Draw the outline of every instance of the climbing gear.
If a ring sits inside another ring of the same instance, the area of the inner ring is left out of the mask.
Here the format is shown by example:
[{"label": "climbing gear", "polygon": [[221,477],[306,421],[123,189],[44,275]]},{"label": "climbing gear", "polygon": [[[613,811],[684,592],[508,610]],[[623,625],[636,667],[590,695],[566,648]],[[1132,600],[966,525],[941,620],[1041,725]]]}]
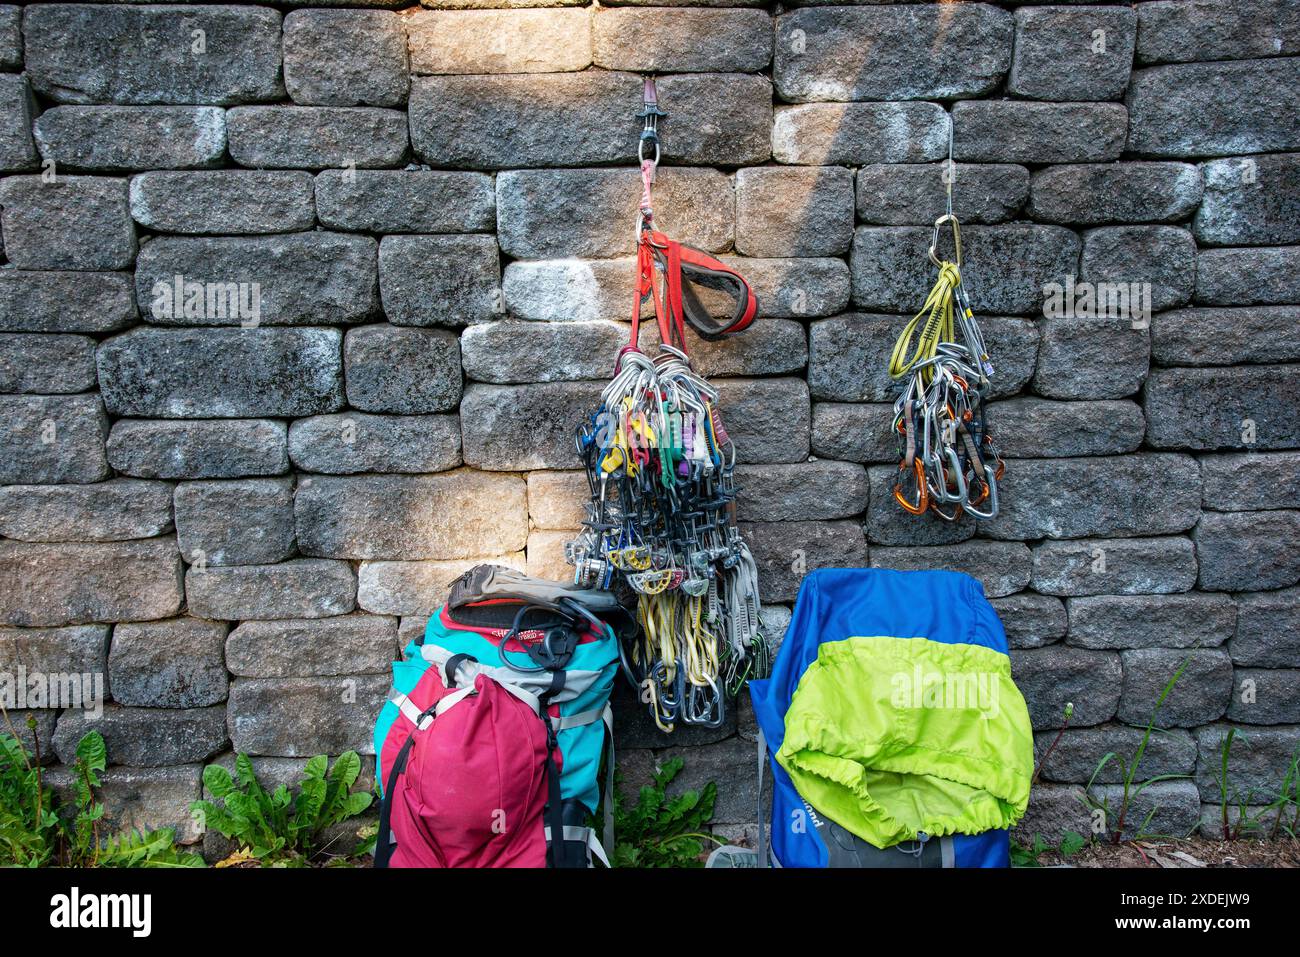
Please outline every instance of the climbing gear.
[{"label": "climbing gear", "polygon": [[[587,473],[591,498],[582,534],[565,546],[578,586],[606,589],[627,586],[635,594],[641,635],[621,647],[624,674],[640,691],[658,727],[670,732],[678,722],[719,728],[726,720],[727,703],[751,676],[765,674],[767,646],[760,632],[757,567],[735,521],[735,448],[721,421],[718,391],[693,370],[687,353],[686,326],[705,339],[718,339],[750,327],[759,304],[748,284],[736,271],[703,252],[673,241],[655,228],[652,190],[661,149],[657,122],[662,117],[653,80],[646,79],[639,151],[642,186],[637,229],[636,291],[629,344],[618,354],[613,378],[603,392],[599,406],[577,430],[576,443]],[[638,347],[642,309],[649,303],[659,331],[660,354],[652,359]],[[719,322],[700,299],[705,289],[733,300],[729,315]]]},{"label": "climbing gear", "polygon": [[805,577],[770,678],[749,684],[760,735],[758,749],[759,866],[769,866],[761,794],[768,769],[775,780],[771,806],[771,857],[782,867],[993,867],[1009,865],[1008,831],[1026,811],[1034,762],[1033,733],[1025,701],[1012,680],[1006,633],[977,580],[959,572],[870,569],[820,569]]},{"label": "climbing gear", "polygon": [[[995,517],[999,509],[998,486],[1005,468],[987,428],[985,406],[994,369],[962,281],[960,224],[952,211],[953,172],[950,130],[946,212],[936,220],[927,256],[938,269],[938,277],[919,312],[907,323],[895,343],[888,366],[889,375],[901,385],[894,405],[893,432],[898,436],[900,463],[893,493],[896,502],[909,514],[920,515],[930,512],[947,521],[955,521],[964,513],[983,520]],[[943,260],[939,254],[941,231],[946,224],[951,229],[954,260]]]},{"label": "climbing gear", "polygon": [[[376,867],[587,867],[594,858],[608,865],[605,850],[612,842],[612,714],[608,703],[619,661],[618,642],[635,634],[635,622],[610,593],[545,582],[502,567],[480,564],[455,582],[448,599],[393,666],[394,687],[375,724],[377,774],[382,796]],[[603,795],[598,771],[605,762],[603,843],[589,823]]]}]

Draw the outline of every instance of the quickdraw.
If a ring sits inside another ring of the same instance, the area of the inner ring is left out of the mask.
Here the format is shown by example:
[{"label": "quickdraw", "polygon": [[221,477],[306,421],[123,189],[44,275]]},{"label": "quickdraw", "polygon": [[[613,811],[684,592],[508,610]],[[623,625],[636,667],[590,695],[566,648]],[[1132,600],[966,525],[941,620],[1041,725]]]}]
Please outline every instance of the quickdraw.
[{"label": "quickdraw", "polygon": [[[893,494],[898,504],[911,515],[930,513],[952,523],[964,513],[979,519],[993,519],[999,510],[998,485],[1006,469],[986,426],[985,405],[994,369],[961,279],[961,225],[952,212],[952,163],[950,142],[946,213],[936,220],[928,255],[940,273],[924,304],[899,335],[890,358],[889,375],[901,385],[894,407],[893,431],[899,439],[900,463]],[[943,225],[951,227],[954,260],[941,259],[937,250]]]},{"label": "quickdraw", "polygon": [[[578,585],[611,589],[624,582],[636,595],[640,637],[621,645],[624,672],[641,691],[659,728],[671,732],[677,722],[714,727],[724,724],[729,703],[747,679],[767,673],[767,645],[760,631],[756,564],[735,523],[735,449],[721,422],[717,391],[692,369],[686,350],[686,325],[704,339],[718,339],[750,327],[757,313],[757,298],[740,274],[709,255],[674,241],[655,228],[651,192],[660,155],[658,120],[662,117],[653,80],[646,79],[639,154],[642,184],[637,230],[637,289],[632,315],[630,343],[618,355],[613,378],[603,392],[599,408],[577,429],[576,444],[588,476],[591,498],[583,532],[565,547]],[[639,349],[641,313],[651,303],[659,332],[660,354],[653,359]],[[700,300],[696,286],[731,296],[736,306],[726,322],[718,322]]]}]

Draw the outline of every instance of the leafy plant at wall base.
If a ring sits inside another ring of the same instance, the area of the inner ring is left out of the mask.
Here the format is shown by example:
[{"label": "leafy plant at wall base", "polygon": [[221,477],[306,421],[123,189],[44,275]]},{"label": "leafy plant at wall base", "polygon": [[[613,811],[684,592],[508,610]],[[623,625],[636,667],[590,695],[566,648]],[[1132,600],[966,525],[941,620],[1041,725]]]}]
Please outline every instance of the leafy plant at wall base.
[{"label": "leafy plant at wall base", "polygon": [[[1131,760],[1126,764],[1113,752],[1109,752],[1102,758],[1085,787],[1085,795],[1089,795],[1098,776],[1111,760],[1119,762],[1124,772],[1122,797],[1110,843],[1118,845],[1121,841],[1131,804],[1148,786],[1166,780],[1185,779],[1187,775],[1158,775],[1135,785],[1137,771],[1155,729],[1155,721],[1168,696],[1189,665],[1190,656],[1184,659],[1170,680],[1166,683],[1158,697],[1138,746]],[[1153,836],[1145,832],[1158,809],[1154,806],[1144,819],[1135,836],[1139,838]],[[1104,802],[1099,804],[1085,797],[1085,802],[1101,810],[1109,818],[1109,809]]]},{"label": "leafy plant at wall base", "polygon": [[203,815],[207,826],[236,841],[257,860],[274,865],[302,864],[314,853],[325,829],[365,811],[373,801],[372,793],[350,791],[360,774],[361,762],[356,752],[350,751],[339,756],[331,767],[326,756],[317,754],[306,763],[296,797],[285,784],[268,793],[258,781],[249,757],[237,755],[234,775],[218,764],[204,768],[203,783],[213,799],[194,802],[191,809]]},{"label": "leafy plant at wall base", "polygon": [[[53,797],[44,786],[39,754],[34,759],[29,756],[15,734],[0,734],[0,865],[30,867],[38,867],[48,862],[56,850],[59,840],[60,822],[54,811]],[[28,730],[35,734],[35,718],[28,717]]]},{"label": "leafy plant at wall base", "polygon": [[615,788],[614,817],[616,840],[612,861],[614,867],[703,867],[701,858],[707,842],[726,843],[704,831],[713,816],[716,799],[716,783],[710,782],[699,791],[689,790],[669,800],[666,790],[684,766],[681,758],[672,758],[655,771],[652,784],[641,787],[635,807],[627,808],[621,794]]},{"label": "leafy plant at wall base", "polygon": [[1075,831],[1065,831],[1058,846],[1054,848],[1039,835],[1035,835],[1033,843],[1030,847],[1025,847],[1013,842],[1011,846],[1011,867],[1041,867],[1040,855],[1054,850],[1066,859],[1076,854],[1084,848],[1088,842],[1084,836]]},{"label": "leafy plant at wall base", "polygon": [[[1220,791],[1219,808],[1222,840],[1235,841],[1246,835],[1276,838],[1280,830],[1292,837],[1296,836],[1296,825],[1300,818],[1300,748],[1294,750],[1275,799],[1252,816],[1250,809],[1254,790],[1238,791],[1230,786],[1230,756],[1233,743],[1238,740],[1248,743],[1246,736],[1236,728],[1230,727],[1219,744],[1219,767],[1216,774],[1216,782]],[[1236,794],[1235,806],[1237,813],[1235,825],[1229,819],[1229,794]],[[1266,820],[1273,816],[1273,823],[1265,835]],[[1290,824],[1286,820],[1288,810],[1295,808]]]},{"label": "leafy plant at wall base", "polygon": [[32,758],[14,734],[0,734],[0,864],[34,867],[52,863],[75,867],[202,867],[201,856],[176,849],[174,829],[129,831],[100,841],[99,832],[105,809],[94,797],[107,762],[106,744],[98,731],[90,731],[78,742],[73,769],[73,805],[60,809],[52,791],[44,787],[35,722],[29,719],[35,754]]}]

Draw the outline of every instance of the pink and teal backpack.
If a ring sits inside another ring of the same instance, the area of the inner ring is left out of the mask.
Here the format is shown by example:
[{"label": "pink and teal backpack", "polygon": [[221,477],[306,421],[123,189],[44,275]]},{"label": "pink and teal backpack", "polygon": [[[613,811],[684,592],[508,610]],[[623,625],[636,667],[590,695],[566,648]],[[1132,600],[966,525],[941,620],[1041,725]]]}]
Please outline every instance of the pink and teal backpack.
[{"label": "pink and teal backpack", "polygon": [[[636,628],[635,621],[611,594],[535,579],[499,566],[479,565],[457,580],[446,602],[393,666],[394,687],[378,718],[375,733],[377,774],[382,793],[380,831],[376,849],[376,867],[588,867],[594,858],[608,865],[605,849],[613,843],[610,810],[613,763],[611,693],[619,663],[619,637]],[[601,802],[601,758],[606,766],[603,843],[590,823]]]}]

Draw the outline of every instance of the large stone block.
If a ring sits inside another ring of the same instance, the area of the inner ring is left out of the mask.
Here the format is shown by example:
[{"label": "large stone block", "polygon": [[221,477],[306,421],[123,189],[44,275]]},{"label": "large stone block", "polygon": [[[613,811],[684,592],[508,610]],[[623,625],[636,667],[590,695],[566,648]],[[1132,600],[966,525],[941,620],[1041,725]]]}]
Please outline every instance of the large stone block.
[{"label": "large stone block", "polygon": [[183,482],[176,487],[174,498],[178,544],[183,557],[192,564],[227,565],[269,564],[290,558],[295,551],[292,478]]},{"label": "large stone block", "polygon": [[229,683],[223,651],[228,629],[224,623],[182,617],[158,622],[118,624],[114,629],[108,665],[113,698],[118,704],[154,708],[184,709],[205,707],[226,701]]},{"label": "large stone block", "polygon": [[443,412],[455,408],[461,396],[461,360],[458,340],[451,331],[398,327],[380,323],[349,331],[344,341],[343,354],[349,404],[365,411],[410,414]]},{"label": "large stone block", "polygon": [[0,226],[3,230],[5,256],[14,266],[27,269],[115,270],[129,268],[136,253],[136,239],[129,211],[126,180],[106,177],[62,176],[47,184],[40,176],[14,176],[0,181]]},{"label": "large stone block", "polygon": [[1129,111],[1128,151],[1143,156],[1193,157],[1244,154],[1300,148],[1300,124],[1295,123],[1295,108],[1289,92],[1300,79],[1300,57],[1162,66],[1134,71],[1126,100]]},{"label": "large stone block", "polygon": [[101,343],[97,356],[100,384],[106,406],[112,414],[172,418],[237,417],[264,415],[295,416],[335,411],[343,405],[342,386],[341,331],[321,328],[283,329],[163,329],[138,328]]},{"label": "large stone block", "polygon": [[403,560],[422,559],[455,559],[495,555],[523,548],[527,530],[526,489],[522,477],[461,470],[426,476],[313,477],[300,482],[295,501],[298,540],[302,554],[334,558]]},{"label": "large stone block", "polygon": [[296,420],[289,429],[289,455],[295,465],[304,471],[328,474],[351,474],[375,472],[433,473],[453,468],[461,464],[461,433],[459,419],[456,415],[370,415],[356,411]]},{"label": "large stone block", "polygon": [[150,168],[179,169],[220,166],[226,147],[225,111],[215,107],[161,107],[59,106],[43,112],[34,125],[35,140],[43,159],[56,164],[56,168],[97,172],[123,172]]},{"label": "large stone block", "polygon": [[1063,224],[1100,225],[1116,222],[1170,222],[1183,220],[1198,206],[1203,192],[1201,172],[1196,165],[1171,162],[1120,162],[1105,164],[1081,164],[1048,167],[1034,174],[1030,187],[1028,212],[1036,220]]},{"label": "large stone block", "polygon": [[385,11],[299,9],[289,12],[284,19],[284,81],[289,96],[298,104],[330,106],[363,106],[404,107],[409,85],[406,29],[397,13]]},{"label": "large stone block", "polygon": [[[1076,271],[1080,243],[1075,233],[1060,227],[1019,224],[970,227],[962,230],[963,278],[973,306],[983,313],[1042,315],[1046,284],[1063,282]],[[920,227],[863,227],[858,228],[854,237],[852,260],[854,304],[864,309],[913,314],[921,307],[925,291],[933,284],[935,271],[927,256],[933,230]]]},{"label": "large stone block", "polygon": [[[1120,655],[1124,671],[1123,688],[1116,717],[1127,723],[1144,727],[1149,720],[1157,727],[1189,727],[1216,720],[1225,713],[1233,687],[1233,667],[1228,653],[1221,649],[1137,649],[1123,651]],[[1160,698],[1171,681],[1181,670],[1181,674],[1161,703]]]},{"label": "large stone block", "polygon": [[[668,162],[684,164],[711,165],[726,157],[726,164],[740,166],[763,164],[770,158],[772,150],[773,102],[773,84],[764,76],[739,73],[700,73],[667,76],[658,81],[660,102],[673,105],[679,116],[710,116],[710,122],[675,127],[666,142]],[[717,110],[719,102],[727,105],[725,110]]]},{"label": "large stone block", "polygon": [[304,168],[308,169],[386,167],[400,166],[407,152],[408,140],[406,115],[403,111],[370,107],[267,106],[234,108],[227,112],[228,147],[232,160],[242,166],[261,168]]},{"label": "large stone block", "polygon": [[1130,456],[1011,460],[1001,483],[1001,509],[997,518],[984,524],[983,533],[998,539],[1076,538],[1109,535],[1132,536],[1181,532],[1194,526],[1200,517],[1200,474],[1196,461],[1189,456],[1165,453],[1138,453]]},{"label": "large stone block", "polygon": [[583,9],[492,10],[456,10],[417,11],[407,18],[412,72],[418,74],[516,74],[582,71],[592,63],[592,38],[591,11]]},{"label": "large stone block", "polygon": [[1117,455],[1136,451],[1142,444],[1146,423],[1140,406],[1133,402],[1116,400],[1060,402],[1025,396],[990,404],[987,412],[990,431],[996,438],[999,453],[1008,458],[1102,455]]},{"label": "large stone block", "polygon": [[1050,318],[1038,324],[1041,340],[1033,382],[1033,390],[1040,395],[1057,399],[1116,399],[1130,396],[1139,390],[1148,374],[1151,347],[1149,331],[1143,324],[1128,317],[1109,318]]},{"label": "large stone block", "polygon": [[374,717],[383,703],[391,685],[391,676],[361,675],[344,677],[280,678],[239,678],[232,683],[229,706],[230,737],[235,750],[242,754],[306,757],[321,753],[335,755],[351,749],[363,754],[373,754]]},{"label": "large stone block", "polygon": [[[1058,739],[1054,731],[1037,734],[1035,743],[1043,779],[1052,781],[1086,784],[1094,781],[1098,784],[1122,783],[1141,747],[1142,753],[1136,778],[1137,783],[1161,775],[1190,775],[1194,772],[1197,758],[1197,745],[1190,733],[1182,729],[1164,729],[1145,737],[1143,728],[1132,728],[1118,723],[1088,728],[1068,729]],[[1050,756],[1045,756],[1046,749],[1056,742]]]},{"label": "large stone block", "polygon": [[1300,581],[1300,557],[1290,543],[1300,532],[1300,511],[1257,511],[1241,513],[1205,512],[1194,534],[1200,572],[1197,586],[1208,591],[1255,591],[1289,587]]},{"label": "large stone block", "polygon": [[1213,449],[1247,449],[1262,450],[1300,447],[1300,419],[1287,413],[1300,399],[1300,382],[1295,365],[1152,369],[1145,391],[1144,405],[1148,421],[1148,444],[1156,448]]},{"label": "large stone block", "polygon": [[735,470],[738,490],[737,509],[746,521],[760,522],[828,520],[852,517],[867,508],[868,487],[866,470],[854,463],[810,461],[796,464],[772,465],[742,465]]},{"label": "large stone block", "polygon": [[1034,564],[1032,587],[1037,591],[1054,595],[1123,595],[1170,594],[1190,591],[1195,584],[1198,572],[1195,550],[1190,539],[1183,537],[1135,538],[1045,541],[1034,547]]},{"label": "large stone block", "polygon": [[1199,0],[1189,3],[1178,0],[1156,0],[1135,4],[1139,25],[1139,38],[1136,50],[1137,62],[1142,64],[1202,60],[1224,60],[1294,54],[1300,51],[1300,19],[1289,0]]},{"label": "large stone block", "polygon": [[457,233],[491,231],[496,225],[494,187],[491,177],[478,173],[436,170],[407,169],[403,170],[326,170],[316,175],[315,183],[315,206],[322,225],[335,229],[383,233]]},{"label": "large stone block", "polygon": [[749,544],[758,567],[761,597],[765,603],[791,601],[796,598],[802,579],[807,572],[824,567],[866,567],[868,560],[867,544],[860,525],[857,521],[814,521],[802,522],[741,523],[741,531]]},{"label": "large stone block", "polygon": [[108,420],[98,396],[92,394],[71,396],[38,396],[18,395],[5,397],[5,424],[0,430],[0,483],[13,484],[91,483],[110,477],[105,452],[105,438],[108,433]]},{"label": "large stone block", "polygon": [[899,459],[897,435],[892,429],[893,410],[891,403],[852,403],[814,402],[812,408],[811,451],[814,455],[831,459],[863,463],[894,463]]},{"label": "large stone block", "polygon": [[1107,162],[1119,159],[1124,150],[1129,118],[1124,105],[1112,103],[1044,103],[1009,100],[959,102],[953,106],[954,158],[967,161],[1029,163],[1076,163]]},{"label": "large stone block", "polygon": [[154,537],[172,531],[171,487],[168,483],[119,478],[104,482],[78,485],[20,485],[0,486],[0,536],[11,539],[35,542],[83,541],[113,541]]},{"label": "large stone block", "polygon": [[78,4],[38,5],[26,12],[24,24],[26,71],[37,91],[59,103],[207,104],[219,105],[279,99],[284,91],[280,79],[280,42],[281,14],[276,10],[247,6],[107,6],[102,9]]},{"label": "large stone block", "polygon": [[607,7],[596,9],[594,19],[594,64],[603,68],[639,72],[760,72],[770,63],[772,56],[772,27],[770,18],[765,10]]},{"label": "large stone block", "polygon": [[375,317],[379,311],[377,245],[373,238],[322,232],[305,232],[265,237],[159,237],[147,243],[140,253],[136,274],[137,298],[150,321],[168,325],[288,325],[356,322]]},{"label": "large stone block", "polygon": [[267,419],[177,421],[123,420],[115,423],[108,437],[107,450],[109,463],[120,473],[145,478],[185,479],[220,478],[281,474],[289,470],[285,423]]},{"label": "large stone block", "polygon": [[[497,230],[502,252],[519,259],[547,259],[559,257],[604,257],[635,254],[637,241],[632,228],[641,194],[639,172],[631,169],[587,169],[579,170],[524,170],[499,173],[496,186]],[[715,169],[666,167],[657,174],[655,186],[656,207],[666,210],[674,239],[711,253],[726,250],[732,245],[736,220],[736,201],[729,177]],[[672,210],[690,210],[690,217],[674,217]]]},{"label": "large stone block", "polygon": [[1300,301],[1300,246],[1210,249],[1199,250],[1197,258],[1197,279],[1195,299],[1197,303],[1211,305],[1285,304]]},{"label": "large stone block", "polygon": [[775,111],[772,133],[772,155],[779,163],[809,165],[851,165],[873,163],[922,163],[946,157],[949,121],[947,113],[938,104],[914,102],[883,102],[879,103],[815,103],[778,106]]},{"label": "large stone block", "polygon": [[387,672],[393,659],[397,641],[397,620],[392,617],[356,613],[317,620],[311,619],[244,622],[231,631],[225,643],[226,663],[236,677],[276,678],[281,677],[337,676],[357,674],[379,674]]},{"label": "large stone block", "polygon": [[531,525],[536,528],[551,530],[578,530],[587,516],[586,505],[590,499],[590,491],[585,471],[578,470],[566,471],[532,471],[527,476],[528,509]]},{"label": "large stone block", "polygon": [[848,251],[853,237],[854,213],[853,178],[850,171],[841,167],[788,167],[770,166],[741,169],[736,174],[736,250],[744,255],[759,257],[799,257],[838,256]]},{"label": "large stone block", "polygon": [[[95,708],[94,696],[103,694],[102,680],[107,673],[109,629],[106,625],[81,625],[76,626],[45,628],[0,628],[0,671],[5,672],[6,709],[15,703],[9,695],[26,692],[25,706],[34,710],[57,709],[61,707]],[[47,696],[37,700],[33,696],[31,687],[23,688],[17,676],[23,672],[29,675],[72,675],[78,678],[66,686],[61,682],[49,689],[57,701]],[[48,751],[49,733],[44,733],[42,747]]]},{"label": "large stone block", "polygon": [[[1174,226],[1117,226],[1090,230],[1084,235],[1080,273],[1081,281],[1099,288],[1110,285],[1117,287],[1139,285],[1149,289],[1149,293],[1142,293],[1141,319],[1149,318],[1149,310],[1159,311],[1190,303],[1194,289],[1196,245],[1190,232]],[[1134,307],[1130,292],[1130,311]]]},{"label": "large stone block", "polygon": [[1300,670],[1289,667],[1276,669],[1237,668],[1234,673],[1234,686],[1226,716],[1227,720],[1254,725],[1294,724],[1300,721]]},{"label": "large stone block", "polygon": [[[801,374],[807,361],[807,335],[802,323],[774,316],[760,287],[768,282],[779,283],[778,275],[790,276],[783,290],[792,305],[798,305],[805,290],[798,287],[800,279],[782,266],[803,260],[745,260],[729,257],[730,264],[743,271],[759,299],[759,320],[743,331],[720,340],[709,341],[702,339],[688,327],[686,337],[687,349],[693,370],[709,379],[755,375]],[[640,341],[641,349],[651,355],[657,354],[661,337],[652,319],[643,319]],[[817,263],[835,264],[844,281],[843,294],[847,302],[847,269],[840,260],[816,260]],[[803,304],[817,309],[833,303],[818,303],[803,298]],[[773,264],[772,269],[750,268],[756,264]],[[606,364],[601,375],[610,373],[610,365]],[[625,340],[629,337],[628,326],[623,326]],[[819,294],[814,289],[809,295],[815,297]],[[815,284],[818,277],[812,276],[810,281]]]},{"label": "large stone block", "polygon": [[385,312],[392,324],[407,326],[457,326],[490,319],[499,313],[500,285],[499,251],[494,236],[438,236],[384,236],[379,249],[380,288]]},{"label": "large stone block", "polygon": [[779,94],[786,101],[949,99],[985,95],[997,87],[1010,66],[1013,41],[1013,19],[1007,12],[986,4],[969,4],[954,8],[894,6],[865,8],[818,8],[797,10],[777,18],[773,73]]},{"label": "large stone block", "polygon": [[1229,805],[1272,802],[1280,796],[1280,789],[1294,760],[1297,746],[1300,742],[1300,726],[1266,727],[1242,727],[1223,721],[1194,730],[1199,752],[1196,776],[1196,784],[1203,802],[1218,804],[1224,798],[1223,759],[1226,750],[1228,759],[1226,798]]},{"label": "large stone block", "polygon": [[[930,225],[945,212],[946,186],[943,181],[947,162],[940,164],[882,164],[861,166],[856,175],[856,201],[858,218],[864,223],[886,225]],[[986,224],[1003,222],[1014,217],[1024,203],[1029,193],[1030,173],[1025,167],[1012,164],[953,164],[953,211],[962,224]]]},{"label": "large stone block", "polygon": [[565,321],[628,320],[636,294],[635,258],[603,260],[561,259],[529,262],[515,261],[506,265],[502,278],[502,301],[509,316],[536,321]]},{"label": "large stone block", "polygon": [[0,328],[13,331],[98,333],[118,331],[138,319],[131,273],[63,271],[32,271],[16,269],[0,269]]},{"label": "large stone block", "polygon": [[1037,730],[1057,730],[1063,725],[1066,704],[1074,705],[1070,723],[1073,728],[1102,724],[1114,717],[1121,693],[1122,673],[1119,653],[1078,649],[1059,645],[1051,645],[1043,648],[1013,651],[1011,655],[1013,679],[1026,700],[1033,727]]},{"label": "large stone block", "polygon": [[1085,6],[1080,8],[1058,7],[1020,7],[1015,12],[1015,50],[1007,86],[1009,94],[1038,100],[1091,101],[1116,99],[1122,95],[1129,80],[1137,34],[1138,18],[1132,8]]},{"label": "large stone block", "polygon": [[1300,306],[1258,306],[1246,308],[1181,309],[1159,314],[1153,320],[1151,332],[1152,360],[1158,364],[1170,366],[1213,366],[1245,363],[1300,361]]},{"label": "large stone block", "polygon": [[1004,597],[1024,589],[1030,581],[1032,559],[1028,547],[1022,544],[974,540],[948,545],[916,547],[878,547],[871,550],[871,567],[916,570],[936,569],[963,572],[977,579],[988,597]]},{"label": "large stone block", "polygon": [[507,384],[600,379],[609,374],[620,349],[627,344],[629,326],[609,321],[575,322],[537,322],[506,320],[469,326],[461,335],[460,344],[463,367],[468,378],[481,382]]},{"label": "large stone block", "polygon": [[[506,566],[523,572],[526,565],[525,553],[521,550],[505,555],[454,560],[410,561],[365,561],[360,564],[358,602],[365,610],[379,614],[415,616],[424,620],[410,626],[423,634],[425,622],[446,600],[453,583],[474,566],[487,563]],[[413,637],[406,627],[408,620],[403,618],[403,646]]]},{"label": "large stone block", "polygon": [[1215,160],[1202,165],[1206,192],[1193,221],[1196,238],[1200,243],[1210,245],[1268,245],[1300,242],[1300,163],[1295,153]]},{"label": "large stone block", "polygon": [[1300,453],[1296,452],[1203,455],[1200,459],[1203,482],[1203,502],[1206,508],[1218,511],[1247,511],[1268,509],[1300,499]]},{"label": "large stone block", "polygon": [[545,166],[578,166],[631,160],[635,153],[636,131],[634,115],[640,108],[641,89],[635,77],[622,73],[588,72],[547,75],[444,76],[412,78],[409,113],[412,146],[421,159],[441,168],[500,169]]},{"label": "large stone block", "polygon": [[494,471],[520,471],[537,468],[572,468],[581,465],[574,444],[574,429],[598,407],[603,382],[556,382],[522,386],[471,384],[467,387],[460,407],[464,458],[466,463],[476,468]]},{"label": "large stone block", "polygon": [[[885,359],[890,353],[898,335],[911,317],[868,314],[846,314],[810,324],[808,383],[813,397],[848,402],[893,402],[899,387],[889,376]],[[1035,323],[1022,319],[993,317],[980,319],[980,324],[996,369],[991,388],[991,397],[1011,395],[1019,391],[1033,373],[1039,334]]]},{"label": "large stone block", "polygon": [[1083,647],[1110,649],[1182,648],[1211,647],[1223,644],[1233,634],[1236,623],[1236,604],[1226,595],[1191,593],[1187,594],[1154,596],[1138,595],[1112,595],[1072,598],[1068,601],[1069,617],[1069,633],[1067,643]]},{"label": "large stone block", "polygon": [[807,384],[801,379],[789,378],[765,379],[725,379],[714,382],[720,393],[720,406],[725,427],[736,447],[737,462],[750,464],[803,462],[807,458],[810,445],[811,413]]},{"label": "large stone block", "polygon": [[22,7],[8,4],[0,6],[0,69],[9,70],[20,69],[22,65]]},{"label": "large stone block", "polygon": [[51,626],[99,621],[141,621],[167,617],[179,610],[182,600],[180,557],[173,539],[160,538],[122,542],[74,544],[32,544],[0,541],[0,621],[25,626]]},{"label": "large stone block", "polygon": [[203,235],[218,234],[257,234],[287,232],[310,229],[315,223],[312,175],[304,171],[213,170],[196,172],[166,171],[147,172],[133,178],[130,185],[130,213],[138,224],[159,232]]},{"label": "large stone block", "polygon": [[1300,658],[1300,589],[1292,588],[1277,591],[1243,594],[1236,597],[1238,611],[1236,632],[1227,646],[1235,665],[1257,667],[1293,667]]},{"label": "large stone block", "polygon": [[1010,647],[1020,649],[1041,647],[1058,641],[1066,635],[1068,619],[1064,603],[1060,598],[1024,592],[1004,597],[992,599],[990,603],[1001,619]]},{"label": "large stone block", "polygon": [[89,337],[76,335],[54,335],[30,333],[0,333],[0,394],[55,394],[76,393],[94,389],[96,382],[94,359],[95,341]]},{"label": "large stone block", "polygon": [[32,122],[36,107],[26,77],[8,74],[0,74],[0,169],[9,172],[33,169],[39,160],[32,134]]},{"label": "large stone block", "polygon": [[348,563],[314,558],[303,558],[281,563],[266,565],[191,567],[186,576],[186,589],[190,613],[203,618],[226,620],[306,618],[321,618],[345,614],[355,609],[356,575]]},{"label": "large stone block", "polygon": [[108,705],[97,718],[85,712],[66,710],[60,715],[53,743],[61,761],[68,765],[76,761],[76,745],[86,733],[96,729],[104,737],[109,763],[141,767],[160,767],[201,761],[221,751],[227,745],[225,705],[185,709],[140,708]]}]

